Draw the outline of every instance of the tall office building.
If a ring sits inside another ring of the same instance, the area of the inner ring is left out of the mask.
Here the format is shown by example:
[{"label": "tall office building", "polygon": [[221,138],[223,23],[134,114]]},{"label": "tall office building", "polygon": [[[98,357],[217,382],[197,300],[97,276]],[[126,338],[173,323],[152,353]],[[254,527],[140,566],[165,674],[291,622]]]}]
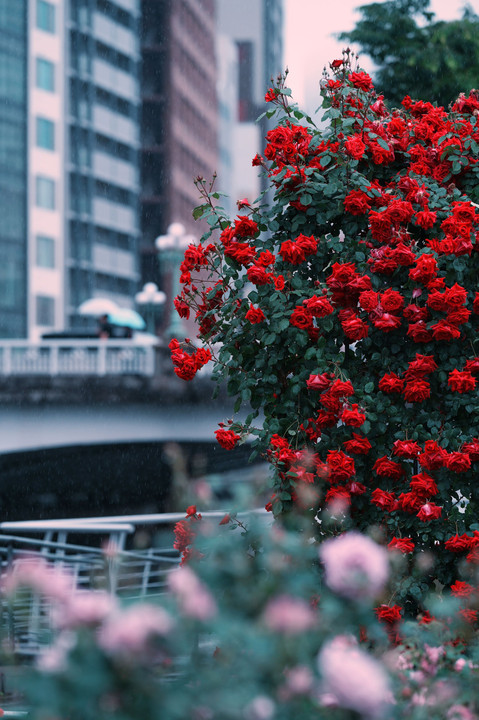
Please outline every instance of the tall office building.
[{"label": "tall office building", "polygon": [[251,166],[252,159],[257,153],[261,153],[265,145],[264,138],[268,128],[268,122],[265,118],[259,123],[255,121],[265,109],[264,95],[271,83],[271,79],[283,71],[283,0],[218,0],[218,32],[235,45],[236,51],[237,81],[237,92],[234,110],[234,125],[232,135],[232,166],[229,175],[231,182],[225,183],[224,190],[230,194],[234,201],[247,197],[250,201],[255,200],[264,188],[257,169]]},{"label": "tall office building", "polygon": [[192,210],[200,201],[193,179],[201,174],[208,182],[218,169],[218,107],[216,89],[217,71],[215,45],[216,24],[215,11],[215,0],[142,0],[142,123],[141,127],[142,149],[141,172],[141,247],[142,273],[144,281],[160,279],[155,238],[165,233],[172,222],[181,222],[185,227],[187,232],[198,236],[206,229],[192,219]]},{"label": "tall office building", "polygon": [[107,296],[124,306],[131,306],[139,283],[138,248],[140,231],[139,194],[140,43],[139,39],[140,11],[138,0],[0,0],[0,211],[0,336],[37,338],[47,329],[65,327],[79,321],[75,310],[84,299],[97,295]]}]

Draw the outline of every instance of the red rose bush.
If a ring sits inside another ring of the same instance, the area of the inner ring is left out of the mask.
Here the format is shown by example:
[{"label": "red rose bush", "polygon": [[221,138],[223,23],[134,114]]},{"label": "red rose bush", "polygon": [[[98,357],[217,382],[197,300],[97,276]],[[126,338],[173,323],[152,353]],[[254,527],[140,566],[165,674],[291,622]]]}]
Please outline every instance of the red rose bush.
[{"label": "red rose bush", "polygon": [[[241,207],[242,211],[232,222],[215,203],[219,196],[200,178],[197,182],[204,202],[193,214],[206,218],[211,227],[189,265],[177,303],[195,310],[201,342],[211,350],[216,381],[226,381],[229,394],[252,410],[245,423],[230,422],[231,446],[253,436],[255,449],[272,463],[272,495],[268,506],[278,518],[308,512],[316,519],[319,537],[338,530],[380,528],[385,546],[404,539],[412,565],[430,550],[436,554],[434,579],[449,587],[458,577],[457,560],[474,563],[472,554],[451,552],[448,540],[459,532],[475,545],[475,469],[479,459],[479,428],[476,378],[479,373],[479,350],[475,347],[479,318],[477,280],[479,269],[479,127],[479,101],[474,90],[445,109],[405,96],[401,108],[388,111],[367,73],[353,67],[348,52],[321,79],[325,127],[319,128],[291,102],[284,75],[265,96],[278,125],[267,133],[264,157],[253,160],[268,177],[269,194]],[[422,611],[421,586],[397,589],[408,613]],[[201,282],[191,272],[209,270],[208,280]],[[183,360],[186,375],[197,358]],[[173,345],[174,361],[178,372],[179,349]]]}]

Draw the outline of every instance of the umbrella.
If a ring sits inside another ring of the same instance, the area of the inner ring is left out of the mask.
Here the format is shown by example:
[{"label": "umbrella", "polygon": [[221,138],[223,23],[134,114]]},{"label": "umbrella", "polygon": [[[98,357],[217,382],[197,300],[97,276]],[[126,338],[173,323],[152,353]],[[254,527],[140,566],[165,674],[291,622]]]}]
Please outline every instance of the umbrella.
[{"label": "umbrella", "polygon": [[146,327],[146,323],[139,313],[131,309],[123,308],[117,308],[112,312],[108,313],[107,319],[110,324],[122,327],[126,327],[137,330],[144,330]]},{"label": "umbrella", "polygon": [[86,316],[100,317],[115,312],[119,309],[115,302],[108,298],[100,297],[96,297],[85,300],[77,309],[78,314]]}]

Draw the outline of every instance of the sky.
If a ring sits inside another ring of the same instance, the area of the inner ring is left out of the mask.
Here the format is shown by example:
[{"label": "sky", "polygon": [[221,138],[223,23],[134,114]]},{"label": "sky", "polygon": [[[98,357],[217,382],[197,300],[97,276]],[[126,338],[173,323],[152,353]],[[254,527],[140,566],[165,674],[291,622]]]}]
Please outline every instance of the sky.
[{"label": "sky", "polygon": [[[370,0],[285,0],[285,50],[284,54],[285,64],[289,69],[288,86],[292,88],[293,97],[303,109],[313,114],[319,104],[319,96],[318,85],[323,67],[336,58],[340,58],[344,43],[335,39],[332,34],[353,29],[360,17],[360,13],[354,10],[359,6],[370,4]],[[461,10],[467,0],[431,0],[430,8],[436,15],[436,19],[445,20],[458,19],[462,14]],[[373,68],[365,55],[360,64],[370,72]],[[469,0],[469,5],[479,14],[479,0]]]}]

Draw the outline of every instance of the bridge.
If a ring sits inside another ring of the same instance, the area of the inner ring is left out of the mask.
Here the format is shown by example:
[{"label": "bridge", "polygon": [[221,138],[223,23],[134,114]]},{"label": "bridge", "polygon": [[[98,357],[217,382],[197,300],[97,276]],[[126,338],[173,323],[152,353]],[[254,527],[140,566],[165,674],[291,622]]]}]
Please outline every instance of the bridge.
[{"label": "bridge", "polygon": [[229,453],[218,446],[213,435],[219,422],[232,416],[232,403],[222,394],[217,402],[212,400],[213,385],[205,367],[189,384],[174,375],[168,348],[161,344],[142,344],[129,340],[89,340],[0,341],[0,516],[3,521],[125,513],[181,511],[194,500],[194,488],[213,487],[213,498],[224,504],[229,488],[235,482],[249,482],[258,474],[258,466],[248,466],[249,448],[245,445]]}]

